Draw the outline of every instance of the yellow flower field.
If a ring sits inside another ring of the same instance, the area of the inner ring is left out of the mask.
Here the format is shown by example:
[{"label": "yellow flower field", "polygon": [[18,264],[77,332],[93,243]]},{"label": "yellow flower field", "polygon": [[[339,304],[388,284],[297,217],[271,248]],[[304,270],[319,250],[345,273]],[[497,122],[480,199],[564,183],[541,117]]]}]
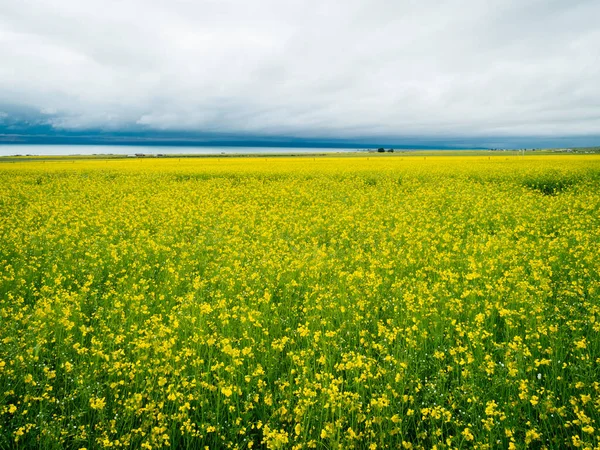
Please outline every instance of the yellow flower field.
[{"label": "yellow flower field", "polygon": [[0,448],[7,448],[373,449],[424,448],[600,448],[600,156],[406,156],[398,154],[369,156],[51,160],[0,162]]}]

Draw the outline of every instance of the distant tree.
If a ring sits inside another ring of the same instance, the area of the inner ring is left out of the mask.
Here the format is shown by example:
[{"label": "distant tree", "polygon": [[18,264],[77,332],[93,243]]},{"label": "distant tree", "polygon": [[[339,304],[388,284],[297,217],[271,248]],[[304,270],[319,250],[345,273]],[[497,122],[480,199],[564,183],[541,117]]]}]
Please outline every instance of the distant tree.
[{"label": "distant tree", "polygon": [[381,153],[385,152],[385,149],[383,148],[378,148],[378,150],[377,151]]}]

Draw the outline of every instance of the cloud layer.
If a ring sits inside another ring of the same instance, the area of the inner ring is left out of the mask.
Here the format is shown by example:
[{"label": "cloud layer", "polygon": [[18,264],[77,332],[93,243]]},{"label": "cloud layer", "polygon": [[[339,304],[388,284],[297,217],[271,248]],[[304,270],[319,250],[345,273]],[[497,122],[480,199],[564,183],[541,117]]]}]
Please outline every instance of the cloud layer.
[{"label": "cloud layer", "polygon": [[0,4],[0,119],[6,122],[20,110],[34,111],[32,121],[65,130],[103,129],[107,130],[136,129],[324,137],[467,136],[568,136],[600,134],[600,29],[597,25],[600,3],[596,0],[447,0],[442,2],[430,0],[349,0],[343,1],[281,0],[155,0],[151,1],[3,0]]}]

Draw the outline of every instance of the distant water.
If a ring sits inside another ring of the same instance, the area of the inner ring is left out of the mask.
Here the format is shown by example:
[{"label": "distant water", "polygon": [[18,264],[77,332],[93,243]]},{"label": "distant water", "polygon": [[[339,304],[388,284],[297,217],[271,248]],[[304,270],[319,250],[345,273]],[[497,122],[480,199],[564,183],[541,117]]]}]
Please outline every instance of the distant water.
[{"label": "distant water", "polygon": [[280,154],[352,152],[361,151],[361,149],[351,148],[303,148],[281,147],[214,147],[200,146],[196,147],[180,146],[128,146],[106,145],[0,145],[0,156],[27,155],[110,155],[146,154],[150,155],[163,154],[197,154],[205,155],[234,154]]}]

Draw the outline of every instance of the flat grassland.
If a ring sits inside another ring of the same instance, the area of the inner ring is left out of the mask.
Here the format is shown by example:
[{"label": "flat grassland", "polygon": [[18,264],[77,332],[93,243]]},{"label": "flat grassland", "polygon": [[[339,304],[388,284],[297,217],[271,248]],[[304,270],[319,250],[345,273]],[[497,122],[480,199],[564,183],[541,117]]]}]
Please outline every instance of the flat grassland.
[{"label": "flat grassland", "polygon": [[349,448],[600,448],[600,155],[408,157],[395,154],[345,157],[245,158],[96,159],[0,162],[0,448],[311,448],[326,449]]}]

